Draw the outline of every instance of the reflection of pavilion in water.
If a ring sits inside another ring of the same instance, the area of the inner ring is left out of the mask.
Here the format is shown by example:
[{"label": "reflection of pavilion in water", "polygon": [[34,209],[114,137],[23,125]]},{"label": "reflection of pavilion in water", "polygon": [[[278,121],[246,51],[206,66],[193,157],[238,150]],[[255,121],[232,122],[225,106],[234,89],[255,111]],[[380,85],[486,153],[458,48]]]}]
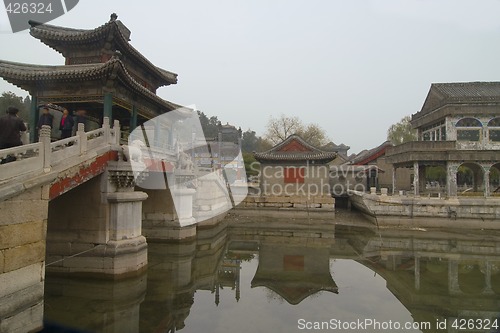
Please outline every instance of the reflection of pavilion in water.
[{"label": "reflection of pavilion in water", "polygon": [[[251,281],[251,287],[266,287],[294,306],[320,291],[329,291],[334,300],[336,292],[342,292],[342,286],[333,281],[330,270],[330,259],[354,259],[369,268],[386,280],[388,288],[410,312],[415,320],[432,322],[448,320],[448,328],[454,318],[500,318],[500,234],[461,234],[455,233],[390,230],[371,231],[336,225],[335,238],[332,225],[319,225],[297,226],[285,228],[281,224],[274,228],[267,223],[249,223],[228,225],[227,220],[213,228],[200,229],[195,241],[176,243],[150,243],[146,290],[145,276],[130,280],[122,286],[117,282],[113,288],[92,287],[89,281],[81,282],[56,280],[56,287],[49,277],[47,290],[52,290],[56,293],[46,299],[48,319],[56,320],[60,317],[75,317],[64,313],[64,306],[59,306],[57,315],[52,307],[54,298],[65,298],[64,304],[70,304],[67,311],[83,314],[94,322],[109,325],[115,320],[115,327],[106,331],[120,331],[125,321],[128,327],[138,327],[141,332],[174,332],[183,328],[194,303],[196,290],[212,291],[214,304],[221,305],[230,300],[223,297],[233,293],[236,300],[240,300],[240,288],[249,288],[240,284],[242,262],[258,257],[259,261],[257,270]],[[97,304],[93,290],[108,290],[100,294],[99,306],[88,304]],[[135,290],[135,293],[123,293],[124,290]]]},{"label": "reflection of pavilion in water", "polygon": [[[461,234],[452,234],[441,232],[405,232],[398,230],[381,231],[381,237],[373,237],[354,246],[362,255],[360,262],[384,278],[387,283],[387,287],[411,313],[415,321],[421,322],[428,321],[433,322],[446,320],[449,328],[455,319],[491,319],[500,318],[500,234],[483,233]],[[363,248],[358,247],[363,244]]]},{"label": "reflection of pavilion in water", "polygon": [[251,287],[265,287],[277,294],[290,304],[294,305],[298,304],[308,297],[322,291],[338,293],[338,288],[331,276],[329,262],[330,258],[328,246],[322,247],[310,247],[284,246],[284,244],[275,243],[273,244],[263,244],[259,252],[259,264],[255,275],[251,283]]}]

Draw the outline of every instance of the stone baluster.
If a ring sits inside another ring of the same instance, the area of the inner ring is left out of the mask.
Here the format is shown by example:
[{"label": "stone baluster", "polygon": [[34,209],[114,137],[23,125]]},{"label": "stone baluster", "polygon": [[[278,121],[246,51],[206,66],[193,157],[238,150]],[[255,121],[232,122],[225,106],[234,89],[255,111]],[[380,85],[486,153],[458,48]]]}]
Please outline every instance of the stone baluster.
[{"label": "stone baluster", "polygon": [[114,139],[115,139],[113,143],[119,145],[120,143],[121,137],[121,133],[119,120],[114,120],[113,126],[114,134]]},{"label": "stone baluster", "polygon": [[106,143],[110,143],[110,124],[109,119],[108,117],[104,117],[103,120],[102,128],[104,132],[104,138]]},{"label": "stone baluster", "polygon": [[50,139],[51,131],[51,127],[47,125],[43,125],[40,130],[39,133],[39,140],[42,144],[42,151],[39,153],[43,154],[43,159],[44,163],[43,164],[44,172],[49,172],[51,168],[51,137]]},{"label": "stone baluster", "polygon": [[87,151],[87,136],[84,130],[84,124],[82,123],[78,123],[78,128],[76,134],[79,138],[80,152],[81,155],[84,155]]}]

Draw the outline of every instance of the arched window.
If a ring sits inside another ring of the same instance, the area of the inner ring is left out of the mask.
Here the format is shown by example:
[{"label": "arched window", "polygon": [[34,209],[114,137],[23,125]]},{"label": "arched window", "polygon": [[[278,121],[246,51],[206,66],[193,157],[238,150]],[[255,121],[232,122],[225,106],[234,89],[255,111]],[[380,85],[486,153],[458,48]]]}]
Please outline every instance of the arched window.
[{"label": "arched window", "polygon": [[489,140],[495,142],[500,142],[500,117],[498,117],[490,120],[488,123]]},{"label": "arched window", "polygon": [[481,134],[482,124],[478,119],[472,118],[463,118],[456,123],[457,131],[457,140],[462,141],[480,141]]},{"label": "arched window", "polygon": [[478,119],[474,118],[463,118],[456,123],[456,127],[482,127],[482,124]]}]

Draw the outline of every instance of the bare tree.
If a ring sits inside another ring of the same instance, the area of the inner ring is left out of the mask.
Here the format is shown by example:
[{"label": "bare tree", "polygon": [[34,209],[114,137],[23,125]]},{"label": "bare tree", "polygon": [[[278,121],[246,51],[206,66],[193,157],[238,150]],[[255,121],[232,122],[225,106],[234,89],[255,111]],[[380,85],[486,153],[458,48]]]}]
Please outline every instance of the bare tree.
[{"label": "bare tree", "polygon": [[282,114],[277,118],[271,117],[267,125],[266,130],[265,138],[270,141],[274,144],[281,142],[289,136],[303,131],[303,125],[298,117],[288,117]]},{"label": "bare tree", "polygon": [[271,117],[267,125],[264,138],[274,144],[278,144],[284,140],[289,136],[293,134],[299,135],[309,143],[315,146],[321,146],[327,143],[329,140],[325,132],[319,125],[315,124],[304,125],[302,121],[297,117],[292,117],[282,114],[277,118]]},{"label": "bare tree", "polygon": [[406,116],[401,119],[398,123],[391,125],[387,133],[387,140],[391,141],[395,145],[401,144],[405,142],[412,141],[417,141],[417,135],[416,130],[413,129],[410,122],[411,120],[411,116]]}]

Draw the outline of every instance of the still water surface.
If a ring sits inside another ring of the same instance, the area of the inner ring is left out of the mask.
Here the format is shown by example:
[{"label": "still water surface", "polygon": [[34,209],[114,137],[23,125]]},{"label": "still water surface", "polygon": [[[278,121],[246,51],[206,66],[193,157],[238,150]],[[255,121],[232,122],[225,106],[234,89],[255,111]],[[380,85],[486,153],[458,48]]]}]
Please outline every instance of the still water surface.
[{"label": "still water surface", "polygon": [[140,276],[121,281],[69,278],[47,275],[45,291],[45,320],[90,332],[298,332],[386,332],[390,331],[411,332],[495,332],[495,320],[500,317],[500,234],[483,231],[446,231],[382,229],[369,226],[363,217],[354,213],[341,212],[331,221],[324,223],[292,223],[288,221],[267,222],[227,219],[216,227],[199,230],[196,241],[179,244],[149,243],[148,271]]}]

